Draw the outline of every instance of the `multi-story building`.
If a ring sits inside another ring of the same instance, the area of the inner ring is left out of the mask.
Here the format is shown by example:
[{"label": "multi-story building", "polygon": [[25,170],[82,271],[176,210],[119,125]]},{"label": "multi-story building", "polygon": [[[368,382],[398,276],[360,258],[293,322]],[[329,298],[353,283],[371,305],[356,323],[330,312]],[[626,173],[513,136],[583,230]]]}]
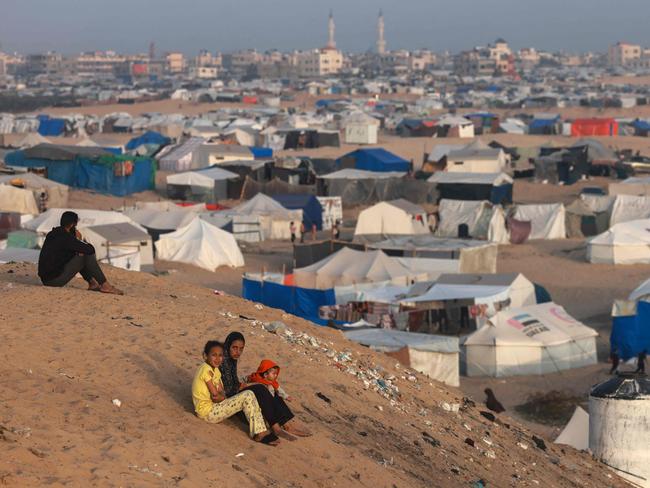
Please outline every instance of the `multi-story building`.
[{"label": "multi-story building", "polygon": [[436,64],[437,60],[436,54],[428,50],[418,50],[410,53],[408,60],[408,69],[411,71],[423,71],[431,68]]},{"label": "multi-story building", "polygon": [[297,65],[299,77],[317,77],[338,74],[343,66],[343,55],[339,50],[331,48],[323,48],[299,53],[297,57],[298,59]]},{"label": "multi-story building", "polygon": [[615,44],[610,46],[608,50],[608,64],[614,67],[623,66],[627,66],[640,59],[642,55],[641,45],[622,42],[618,42]]},{"label": "multi-story building", "polygon": [[491,57],[489,51],[484,48],[478,47],[470,51],[464,51],[458,54],[454,60],[454,70],[458,75],[473,76],[493,76],[497,70],[497,63],[495,59]]},{"label": "multi-story building", "polygon": [[63,58],[61,54],[50,52],[46,53],[28,55],[23,66],[23,74],[28,77],[41,75],[52,76],[61,74],[63,63]]},{"label": "multi-story building", "polygon": [[532,48],[523,48],[519,50],[518,55],[518,60],[522,67],[526,69],[530,69],[536,66],[540,63],[540,54],[536,49],[531,47]]},{"label": "multi-story building", "polygon": [[218,68],[215,66],[197,66],[190,68],[189,75],[191,78],[202,79],[216,79],[218,76]]},{"label": "multi-story building", "polygon": [[166,54],[165,58],[167,71],[171,74],[177,74],[181,73],[185,71],[186,65],[185,58],[183,54],[179,52],[171,52]]},{"label": "multi-story building", "polygon": [[106,51],[104,52],[98,51],[96,52],[85,52],[81,54],[74,59],[74,63],[76,74],[83,77],[104,78],[111,78],[115,76],[121,65],[126,62],[126,57],[118,54],[112,51]]}]

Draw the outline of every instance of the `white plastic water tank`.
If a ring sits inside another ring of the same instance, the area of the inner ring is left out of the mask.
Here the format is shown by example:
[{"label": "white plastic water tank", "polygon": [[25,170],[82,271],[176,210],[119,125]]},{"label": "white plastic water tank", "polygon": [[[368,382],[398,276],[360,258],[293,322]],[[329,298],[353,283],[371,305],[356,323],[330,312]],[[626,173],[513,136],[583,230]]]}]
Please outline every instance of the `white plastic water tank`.
[{"label": "white plastic water tank", "polygon": [[595,457],[612,468],[622,477],[641,487],[650,488],[650,379],[644,375],[629,373],[623,373],[591,389],[589,401],[589,447]]}]

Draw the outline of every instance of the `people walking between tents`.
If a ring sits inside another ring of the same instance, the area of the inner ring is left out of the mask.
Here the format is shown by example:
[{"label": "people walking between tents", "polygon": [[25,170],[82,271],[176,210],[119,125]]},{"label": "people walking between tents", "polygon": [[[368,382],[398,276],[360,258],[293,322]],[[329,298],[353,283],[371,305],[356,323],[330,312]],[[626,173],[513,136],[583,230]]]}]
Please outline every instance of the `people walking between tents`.
[{"label": "people walking between tents", "polygon": [[47,234],[40,253],[38,264],[38,274],[44,286],[63,287],[79,273],[88,284],[88,290],[121,295],[122,291],[110,285],[97,262],[94,247],[83,240],[82,236],[76,227],[79,219],[77,213],[67,211],[62,214],[60,221],[60,226],[53,229]]},{"label": "people walking between tents", "polygon": [[236,365],[245,347],[245,338],[240,332],[232,332],[227,337],[224,343],[224,358],[220,368],[226,397],[231,397],[242,391],[252,391],[258,402],[265,420],[270,426],[272,431],[277,435],[293,440],[292,434],[298,436],[309,436],[309,432],[294,425],[292,421],[294,415],[281,397],[272,395],[265,385],[257,383],[253,384],[240,383]]},{"label": "people walking between tents", "polygon": [[243,412],[249,424],[249,436],[255,440],[267,444],[276,445],[279,440],[274,434],[268,432],[261,410],[253,393],[249,391],[242,392],[233,396],[226,398],[219,368],[223,360],[224,352],[223,346],[220,342],[211,340],[205,344],[203,354],[204,362],[197,368],[192,384],[192,398],[196,415],[200,418],[210,423],[219,423],[226,419],[231,417],[239,412]]},{"label": "people walking between tents", "polygon": [[292,220],[290,223],[290,228],[291,240],[292,244],[295,243],[296,237],[296,226],[294,222]]},{"label": "people walking between tents", "polygon": [[646,350],[644,350],[638,354],[637,361],[637,368],[635,372],[638,373],[645,374],[645,363],[647,355]]}]

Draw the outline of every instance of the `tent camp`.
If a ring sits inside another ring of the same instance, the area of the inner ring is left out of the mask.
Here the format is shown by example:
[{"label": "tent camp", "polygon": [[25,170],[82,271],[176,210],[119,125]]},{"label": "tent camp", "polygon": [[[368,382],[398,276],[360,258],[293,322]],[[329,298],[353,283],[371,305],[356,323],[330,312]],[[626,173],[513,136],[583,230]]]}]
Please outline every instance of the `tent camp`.
[{"label": "tent camp", "polygon": [[337,163],[341,169],[350,168],[379,172],[408,172],[411,168],[410,162],[382,148],[364,148],[346,154],[337,159]]},{"label": "tent camp", "polygon": [[322,230],[322,218],[323,210],[321,205],[317,198],[313,195],[302,195],[298,194],[290,195],[286,194],[284,195],[272,195],[272,198],[289,210],[302,210],[302,222],[304,223],[306,231],[310,232],[314,224],[317,230]]},{"label": "tent camp", "polygon": [[589,447],[589,414],[579,406],[577,406],[571,418],[554,442],[556,444],[568,445],[573,447],[578,450],[587,450]]},{"label": "tent camp", "polygon": [[430,233],[427,222],[427,216],[425,210],[419,206],[402,199],[378,203],[373,206],[362,211],[359,215],[354,233],[355,236],[364,235],[405,235],[426,234]]},{"label": "tent camp", "polygon": [[514,217],[517,220],[531,223],[531,228],[530,239],[562,239],[566,238],[566,221],[565,208],[563,204],[559,203],[555,204],[541,204],[517,205],[515,210]]},{"label": "tent camp", "polygon": [[69,190],[67,186],[48,179],[31,172],[9,175],[0,175],[0,185],[12,185],[32,191],[37,201],[43,191],[46,195],[46,206],[49,208],[61,208],[67,206]]},{"label": "tent camp", "polygon": [[66,211],[73,211],[79,216],[78,229],[83,229],[87,227],[107,224],[126,223],[133,222],[129,217],[119,212],[82,209],[52,208],[46,211],[35,218],[26,222],[23,227],[28,230],[31,230],[43,236],[55,227],[60,225],[61,214]]},{"label": "tent camp", "polygon": [[162,260],[180,262],[194,265],[214,272],[218,267],[223,266],[237,267],[244,266],[244,258],[233,235],[195,216],[190,223],[174,232],[162,235],[155,245],[158,258]]},{"label": "tent camp", "polygon": [[153,246],[151,236],[146,232],[132,223],[117,223],[88,227],[84,231],[84,238],[95,247],[96,254],[98,261],[107,263],[113,266],[134,271],[145,271],[150,272],[154,270]]},{"label": "tent camp", "polygon": [[169,210],[151,208],[133,209],[128,209],[124,211],[124,215],[128,216],[128,218],[146,229],[148,233],[152,236],[154,241],[158,240],[160,235],[172,232],[186,226],[193,220],[196,214],[191,207],[183,207],[185,208],[177,207]]},{"label": "tent camp", "polygon": [[345,334],[348,339],[386,354],[396,359],[406,366],[422,373],[434,380],[442,382],[452,386],[459,386],[459,351],[458,338],[376,328],[346,331]]},{"label": "tent camp", "polygon": [[228,187],[229,181],[239,179],[239,175],[217,166],[199,170],[173,174],[166,176],[168,198],[175,200],[185,200],[212,203],[227,199],[228,197]]},{"label": "tent camp", "polygon": [[172,171],[176,172],[181,171],[186,171],[194,168],[193,161],[193,152],[207,140],[201,137],[192,137],[178,145],[163,155],[159,157],[159,169],[165,171]]},{"label": "tent camp", "polygon": [[469,200],[487,200],[495,204],[512,203],[513,179],[505,173],[474,173],[452,172],[436,172],[426,181],[436,184],[440,199]]},{"label": "tent camp", "polygon": [[587,260],[592,263],[615,264],[627,264],[650,263],[650,220],[646,219],[616,224],[605,232],[590,239],[587,243]]},{"label": "tent camp", "polygon": [[329,289],[334,287],[361,283],[382,282],[389,282],[402,285],[409,284],[411,279],[419,278],[420,274],[413,271],[395,259],[391,258],[381,251],[357,251],[346,247],[318,262],[306,267],[294,269],[294,283],[299,287],[313,289]]},{"label": "tent camp", "polygon": [[469,138],[473,138],[475,135],[474,125],[472,121],[462,116],[446,115],[439,119],[436,125],[436,133],[437,137],[448,137]]},{"label": "tent camp", "polygon": [[488,376],[499,377],[521,375],[546,374],[596,364],[596,342],[597,332],[574,319],[560,305],[550,302],[521,308],[515,308],[499,312],[485,325],[465,339],[463,345],[464,353],[463,364],[467,376]]}]

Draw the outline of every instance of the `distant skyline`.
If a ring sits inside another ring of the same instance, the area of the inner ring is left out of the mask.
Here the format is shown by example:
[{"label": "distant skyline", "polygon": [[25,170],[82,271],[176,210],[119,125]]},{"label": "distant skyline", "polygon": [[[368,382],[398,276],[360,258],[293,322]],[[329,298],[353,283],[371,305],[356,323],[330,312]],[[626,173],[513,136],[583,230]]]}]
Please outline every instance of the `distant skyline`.
[{"label": "distant skyline", "polygon": [[514,48],[529,47],[553,51],[564,50],[570,52],[605,51],[608,45],[620,40],[650,46],[650,0],[545,0],[539,3],[528,0],[457,0],[453,2],[437,0],[331,0],[324,2],[309,0],[239,0],[235,2],[212,0],[3,0],[0,20],[0,44],[3,51],[29,53],[52,50],[70,55],[83,51],[110,50],[127,53],[147,52],[150,41],[154,41],[158,53],[175,50],[194,56],[200,49],[224,52],[252,48],[262,51],[276,49],[284,51],[322,47],[327,43],[327,21],[330,9],[334,12],[337,47],[344,51],[361,52],[375,48],[377,15],[381,8],[384,14],[387,46],[389,50],[426,48],[438,51],[458,51],[492,42],[499,37],[505,38]]}]

